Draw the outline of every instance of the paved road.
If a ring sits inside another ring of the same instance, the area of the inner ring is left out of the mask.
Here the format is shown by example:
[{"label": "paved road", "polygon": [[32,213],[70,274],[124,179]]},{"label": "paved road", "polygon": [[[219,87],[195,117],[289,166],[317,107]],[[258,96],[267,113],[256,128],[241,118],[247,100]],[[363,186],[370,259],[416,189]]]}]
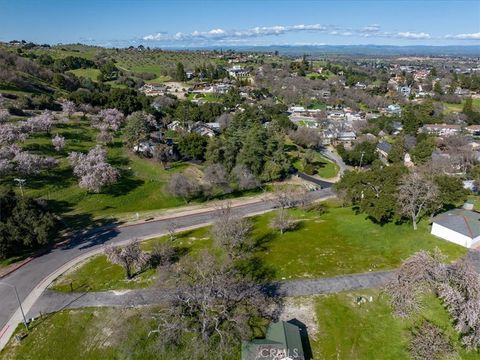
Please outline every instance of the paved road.
[{"label": "paved road", "polygon": [[[36,258],[13,273],[2,279],[2,281],[16,286],[22,302],[33,291],[39,291],[42,286],[41,282],[56,270],[73,260],[93,250],[100,249],[105,244],[115,243],[135,238],[143,238],[152,237],[156,235],[166,233],[168,225],[172,219],[155,221],[126,227],[116,227],[106,228],[101,231],[79,235],[63,247],[52,250],[46,254]],[[2,329],[16,310],[18,305],[12,288],[0,284],[0,329]],[[174,218],[177,228],[185,228],[198,225],[211,223],[214,219],[214,211],[211,211]],[[233,210],[240,215],[244,216],[271,210],[274,206],[273,201],[261,201],[261,202],[237,206]],[[319,199],[332,196],[333,192],[329,187],[311,193],[313,199]]]},{"label": "paved road", "polygon": [[[40,314],[51,313],[65,309],[72,309],[84,307],[119,306],[137,306],[157,304],[163,303],[171,297],[173,293],[172,289],[149,288],[121,291],[85,292],[60,293],[55,291],[46,290],[28,313],[27,318],[36,317]],[[285,281],[262,287],[268,290],[274,288],[276,292],[288,297],[326,294],[372,288],[378,288],[386,284],[394,275],[394,270],[345,275],[325,278],[304,279]],[[476,269],[480,274],[480,250],[469,250],[468,257]]]},{"label": "paved road", "polygon": [[[40,313],[45,314],[67,309],[86,307],[115,306],[137,306],[157,304],[163,303],[170,298],[173,293],[172,289],[151,289],[140,289],[128,291],[113,291],[80,293],[76,292],[70,293],[61,293],[49,290],[45,291],[28,314],[28,318],[37,317]],[[394,275],[393,271],[384,271],[323,278],[288,281],[273,285],[277,292],[285,296],[301,296],[333,293],[371,288],[377,288],[382,286]]]},{"label": "paved road", "polygon": [[340,174],[343,174],[348,168],[341,157],[336,153],[326,148],[323,148],[320,152],[322,155],[329,159],[333,161],[339,166]]}]

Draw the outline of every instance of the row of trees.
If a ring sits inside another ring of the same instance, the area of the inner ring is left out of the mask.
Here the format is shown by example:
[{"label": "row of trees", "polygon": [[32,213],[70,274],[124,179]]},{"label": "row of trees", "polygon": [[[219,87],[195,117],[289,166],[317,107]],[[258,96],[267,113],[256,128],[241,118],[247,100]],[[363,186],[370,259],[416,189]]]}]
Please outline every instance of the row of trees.
[{"label": "row of trees", "polygon": [[467,193],[460,179],[446,175],[431,172],[429,167],[418,169],[409,170],[401,164],[386,166],[376,164],[366,171],[350,171],[345,173],[340,182],[336,184],[336,189],[346,202],[355,206],[359,211],[364,212],[374,221],[380,223],[385,223],[397,220],[408,219],[412,222],[414,229],[421,218],[426,215],[432,216],[448,205],[456,205],[465,200]]},{"label": "row of trees", "polygon": [[[453,264],[448,264],[445,257],[438,249],[432,253],[421,251],[406,260],[386,287],[387,291],[390,295],[391,303],[396,315],[405,318],[419,313],[426,294],[432,293],[442,300],[443,305],[449,313],[455,328],[459,334],[462,344],[469,350],[475,350],[480,348],[480,287],[480,277],[467,259],[463,259]],[[448,335],[440,328],[425,319],[414,331],[411,339],[410,350],[414,359],[435,359],[455,355],[455,350],[451,344]]]}]

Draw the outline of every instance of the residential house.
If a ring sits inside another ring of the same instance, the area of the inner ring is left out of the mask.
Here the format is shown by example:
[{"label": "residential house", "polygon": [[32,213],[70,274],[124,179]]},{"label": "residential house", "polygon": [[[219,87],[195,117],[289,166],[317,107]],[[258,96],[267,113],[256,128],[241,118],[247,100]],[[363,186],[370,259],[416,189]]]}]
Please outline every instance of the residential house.
[{"label": "residential house", "polygon": [[348,143],[350,143],[356,140],[356,133],[352,131],[342,131],[338,133],[336,137],[337,142]]},{"label": "residential house", "polygon": [[245,69],[238,65],[236,65],[231,68],[230,67],[227,71],[229,75],[235,78],[243,78],[248,76],[249,75],[249,71]]},{"label": "residential house", "polygon": [[305,107],[301,106],[292,106],[289,108],[289,112],[292,113],[301,113],[306,112],[306,111]]},{"label": "residential house", "polygon": [[305,360],[304,352],[301,334],[302,329],[298,326],[289,322],[281,321],[270,324],[267,330],[265,338],[259,339],[255,339],[251,341],[244,341],[242,344],[242,351],[241,360],[256,360],[260,359],[265,360]]},{"label": "residential house", "polygon": [[473,210],[473,203],[467,201],[463,208],[453,209],[436,216],[433,220],[432,225],[431,234],[446,240],[465,247],[470,248],[480,245],[480,213]]},{"label": "residential house", "polygon": [[406,97],[410,96],[411,92],[411,87],[407,85],[402,85],[404,86],[400,86],[397,88],[397,92],[398,92],[402,95]]},{"label": "residential house", "polygon": [[[218,123],[209,123],[207,124],[200,122],[196,122],[192,127],[190,131],[196,133],[203,136],[214,137],[219,131],[220,127]],[[216,124],[214,125],[210,125],[210,126],[208,124]]]},{"label": "residential house", "polygon": [[388,160],[389,153],[390,153],[392,149],[392,145],[389,143],[385,141],[383,141],[378,144],[376,149],[379,154],[384,160]]},{"label": "residential house", "polygon": [[401,115],[401,109],[400,105],[396,104],[392,104],[388,106],[387,105],[386,111],[388,114],[395,115]]},{"label": "residential house", "polygon": [[396,121],[392,123],[392,129],[393,127],[392,135],[396,136],[397,135],[403,130],[403,126],[401,122]]},{"label": "residential house", "polygon": [[460,133],[462,129],[461,125],[449,124],[426,124],[422,127],[422,131],[431,134],[435,134],[441,136],[447,136],[454,135]]}]

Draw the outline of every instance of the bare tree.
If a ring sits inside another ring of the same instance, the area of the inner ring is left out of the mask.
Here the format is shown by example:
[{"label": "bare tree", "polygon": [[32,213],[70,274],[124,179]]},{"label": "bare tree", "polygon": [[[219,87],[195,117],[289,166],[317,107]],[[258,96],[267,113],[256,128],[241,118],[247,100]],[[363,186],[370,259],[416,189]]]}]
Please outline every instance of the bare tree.
[{"label": "bare tree", "polygon": [[172,195],[182,197],[186,204],[188,200],[198,195],[199,191],[200,191],[200,187],[197,180],[190,178],[185,175],[181,173],[177,173],[172,175],[168,185],[168,190]]},{"label": "bare tree", "polygon": [[275,212],[275,215],[271,222],[271,224],[273,228],[278,230],[282,234],[287,231],[293,230],[296,227],[297,223],[295,220],[288,212],[282,209]]},{"label": "bare tree", "polygon": [[246,255],[249,251],[251,247],[248,243],[249,237],[252,227],[251,222],[247,219],[234,214],[232,210],[231,206],[228,202],[226,205],[223,205],[218,208],[215,214],[215,221],[212,226],[211,234],[213,239],[219,247],[223,249],[227,255],[232,260],[236,260]]},{"label": "bare tree", "polygon": [[316,129],[312,129],[304,127],[299,127],[298,129],[289,133],[289,137],[297,144],[304,147],[314,147],[319,146],[322,142],[322,138],[320,132]]},{"label": "bare tree", "polygon": [[429,291],[433,291],[437,283],[445,281],[447,275],[446,268],[444,264],[445,258],[437,248],[432,254],[425,251],[418,252],[406,260],[397,271],[394,278],[386,285],[386,291],[390,294],[392,307],[397,315],[401,317],[406,317],[419,311],[421,307],[421,295]]},{"label": "bare tree", "polygon": [[416,171],[413,171],[402,178],[399,186],[397,199],[399,208],[402,214],[411,218],[415,231],[417,228],[417,224],[424,211],[437,200],[439,193],[438,188],[433,181],[430,180],[425,176]]},{"label": "bare tree", "polygon": [[260,182],[250,170],[246,166],[242,165],[238,165],[232,170],[232,174],[236,180],[238,184],[238,188],[241,190],[247,190],[256,188],[260,186]]},{"label": "bare tree", "polygon": [[438,293],[454,322],[456,330],[460,333],[462,343],[469,349],[478,349],[480,346],[480,277],[468,260],[463,259],[453,265],[449,268],[447,281],[438,285]]},{"label": "bare tree", "polygon": [[158,161],[166,168],[168,164],[172,157],[172,148],[166,144],[156,144],[153,150],[153,157]]},{"label": "bare tree", "polygon": [[109,261],[115,264],[119,265],[125,270],[125,274],[127,279],[131,279],[135,274],[135,272],[141,271],[147,264],[149,260],[149,256],[144,252],[140,249],[139,241],[135,239],[130,242],[130,243],[123,247],[116,246],[110,245],[111,246],[106,246],[104,251]]},{"label": "bare tree", "polygon": [[207,166],[204,172],[204,180],[212,185],[220,187],[225,190],[229,190],[229,182],[227,177],[227,173],[223,165],[219,164],[214,164]]},{"label": "bare tree", "polygon": [[186,334],[190,340],[195,338],[195,349],[187,347],[188,354],[182,354],[178,357],[185,358],[199,358],[224,359],[231,351],[231,346],[252,336],[251,320],[262,318],[266,320],[274,319],[277,315],[278,306],[275,298],[264,294],[259,286],[243,277],[239,271],[229,263],[221,263],[218,258],[204,251],[196,261],[184,261],[176,278],[177,282],[177,291],[164,311],[158,315],[158,329],[154,332],[160,334],[159,338],[160,344],[164,347],[174,347],[177,352],[185,348],[184,342]]},{"label": "bare tree", "polygon": [[276,185],[271,195],[271,198],[277,208],[279,208],[272,222],[272,226],[277,229],[278,229],[282,235],[285,231],[293,229],[295,227],[296,223],[292,216],[288,213],[287,208],[306,205],[308,201],[308,195],[305,188],[286,184],[288,185]]}]

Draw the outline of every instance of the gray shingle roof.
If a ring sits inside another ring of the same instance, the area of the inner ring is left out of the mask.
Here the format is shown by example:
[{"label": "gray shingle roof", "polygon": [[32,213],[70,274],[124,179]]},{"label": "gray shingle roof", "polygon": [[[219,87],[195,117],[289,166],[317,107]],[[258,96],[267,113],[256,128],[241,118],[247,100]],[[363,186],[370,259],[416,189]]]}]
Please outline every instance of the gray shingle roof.
[{"label": "gray shingle roof", "polygon": [[433,222],[452,230],[467,236],[473,238],[480,236],[480,213],[471,210],[459,209],[454,209],[436,216],[433,220]]}]

